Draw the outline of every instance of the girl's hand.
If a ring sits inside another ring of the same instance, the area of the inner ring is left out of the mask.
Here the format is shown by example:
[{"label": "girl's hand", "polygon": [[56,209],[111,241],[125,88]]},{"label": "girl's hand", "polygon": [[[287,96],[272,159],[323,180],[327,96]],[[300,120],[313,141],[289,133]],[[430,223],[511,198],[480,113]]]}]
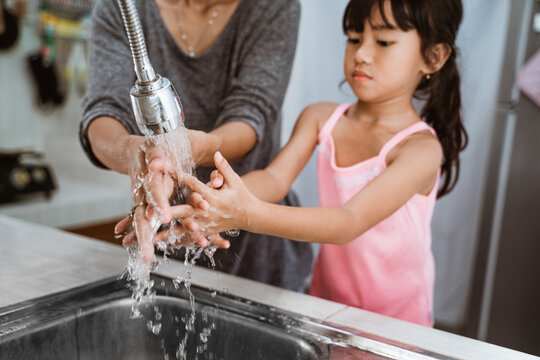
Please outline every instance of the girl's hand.
[{"label": "girl's hand", "polygon": [[215,189],[218,189],[222,187],[224,183],[224,179],[222,174],[218,171],[220,170],[213,170],[210,176],[210,181],[208,185]]},{"label": "girl's hand", "polygon": [[202,183],[196,178],[192,176],[184,176],[182,180],[183,184],[191,189],[194,193],[190,198],[191,205],[182,205],[171,207],[173,218],[180,219],[187,217],[193,217],[200,227],[199,231],[205,235],[213,235],[228,230],[238,228],[246,229],[249,224],[247,213],[247,209],[257,200],[247,189],[240,178],[234,171],[220,153],[216,152],[214,156],[215,165],[222,177],[215,173],[211,181],[224,183],[220,189],[214,189]]},{"label": "girl's hand", "polygon": [[154,245],[165,250],[168,246],[177,247],[184,245],[196,244],[197,246],[204,247],[211,245],[221,249],[226,249],[230,247],[230,242],[227,240],[222,238],[219,234],[209,235],[204,235],[199,231],[191,231],[181,224],[177,223],[173,228],[164,230],[158,233],[154,239]]},{"label": "girl's hand", "polygon": [[[209,210],[209,205],[198,192],[191,192],[188,198],[188,203],[194,208],[198,208],[204,210]],[[214,189],[220,189],[224,183],[224,179],[222,174],[217,170],[213,170],[210,176],[210,181],[206,185]]]}]

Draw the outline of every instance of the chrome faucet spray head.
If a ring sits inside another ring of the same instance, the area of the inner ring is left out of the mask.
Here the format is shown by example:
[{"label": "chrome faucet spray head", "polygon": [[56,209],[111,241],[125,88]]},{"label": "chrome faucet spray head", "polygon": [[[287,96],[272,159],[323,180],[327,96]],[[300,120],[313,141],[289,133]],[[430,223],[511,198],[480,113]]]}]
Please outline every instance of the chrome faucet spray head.
[{"label": "chrome faucet spray head", "polygon": [[137,80],[130,92],[133,110],[139,130],[145,135],[157,135],[170,132],[183,125],[184,115],[182,104],[173,86],[169,80],[155,73],[148,57],[144,36],[137,11],[133,0],[117,0],[119,5],[127,34],[132,54]]}]

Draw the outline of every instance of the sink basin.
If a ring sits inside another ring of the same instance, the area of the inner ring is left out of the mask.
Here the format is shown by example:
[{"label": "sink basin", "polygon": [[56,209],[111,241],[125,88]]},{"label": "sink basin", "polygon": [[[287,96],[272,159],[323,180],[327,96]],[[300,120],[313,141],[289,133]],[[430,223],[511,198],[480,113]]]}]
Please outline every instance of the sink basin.
[{"label": "sink basin", "polygon": [[[443,356],[393,343],[364,334],[360,335],[323,323],[227,294],[217,294],[206,289],[192,286],[191,290],[195,301],[192,307],[187,289],[181,287],[176,289],[171,279],[152,274],[156,295],[153,303],[141,303],[140,310],[143,316],[136,319],[130,318],[133,300],[125,281],[114,278],[0,309],[0,360],[33,359],[112,359],[116,360],[189,359],[235,360],[240,359],[258,360],[319,359],[362,359],[369,360],[392,359],[450,359]],[[191,314],[195,314],[192,326],[185,330]]]}]

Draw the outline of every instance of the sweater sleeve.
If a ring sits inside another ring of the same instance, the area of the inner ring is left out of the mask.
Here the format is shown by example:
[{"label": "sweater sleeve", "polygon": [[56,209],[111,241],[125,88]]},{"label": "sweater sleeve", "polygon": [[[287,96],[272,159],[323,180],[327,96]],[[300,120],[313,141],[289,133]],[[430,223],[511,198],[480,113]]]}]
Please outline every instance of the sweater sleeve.
[{"label": "sweater sleeve", "polygon": [[135,81],[132,58],[120,11],[115,1],[107,0],[100,0],[95,4],[92,16],[92,24],[89,45],[88,88],[82,104],[83,116],[80,124],[79,137],[84,150],[91,161],[98,167],[106,168],[93,153],[87,135],[88,127],[93,120],[101,116],[108,116],[117,120],[132,134],[139,133],[132,113],[129,92]]},{"label": "sweater sleeve", "polygon": [[237,72],[231,81],[226,97],[220,102],[220,113],[217,119],[216,126],[232,121],[244,121],[251,125],[255,130],[260,140],[265,132],[279,120],[281,108],[291,73],[297,41],[300,12],[300,6],[297,0],[292,1],[282,1],[279,7],[271,6],[271,13],[260,11],[257,17],[244,21],[246,39],[242,46],[240,61]]}]

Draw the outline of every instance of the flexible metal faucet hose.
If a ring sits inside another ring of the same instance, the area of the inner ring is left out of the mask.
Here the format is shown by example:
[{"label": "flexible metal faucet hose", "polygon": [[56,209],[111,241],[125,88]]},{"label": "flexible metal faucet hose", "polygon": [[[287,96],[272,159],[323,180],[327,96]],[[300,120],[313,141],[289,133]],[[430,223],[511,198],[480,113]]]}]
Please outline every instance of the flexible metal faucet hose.
[{"label": "flexible metal faucet hose", "polygon": [[139,82],[144,83],[150,82],[156,79],[156,75],[149,60],[144,36],[138,13],[134,4],[133,0],[118,0],[118,4],[121,12],[129,42],[133,58],[135,70]]}]

